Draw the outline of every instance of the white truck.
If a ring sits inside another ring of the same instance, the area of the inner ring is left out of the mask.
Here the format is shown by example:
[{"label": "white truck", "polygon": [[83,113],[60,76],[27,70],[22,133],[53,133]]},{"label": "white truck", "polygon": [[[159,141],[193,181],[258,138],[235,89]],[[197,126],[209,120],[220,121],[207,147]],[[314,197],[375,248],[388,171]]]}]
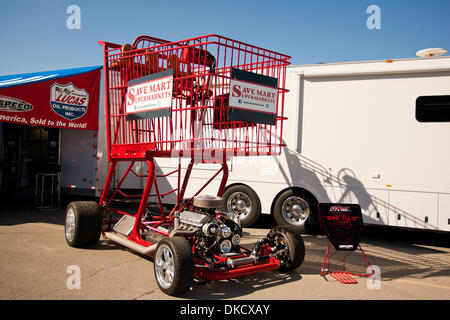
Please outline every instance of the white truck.
[{"label": "white truck", "polygon": [[[280,156],[230,158],[229,163],[230,170],[227,188],[224,194],[224,207],[240,214],[243,226],[250,226],[263,214],[271,214],[279,225],[290,224],[313,229],[318,226],[318,203],[358,203],[361,207],[365,224],[445,231],[450,231],[450,145],[447,141],[450,136],[450,57],[436,57],[295,66],[289,66],[287,73],[286,119],[283,131],[283,139],[286,144]],[[85,189],[95,185],[96,195],[100,196],[107,170],[104,113],[101,97],[98,138],[95,133],[70,130],[66,135],[84,143],[83,154],[84,164],[70,158],[80,158],[80,149],[71,147],[67,136],[61,147],[62,187],[68,187],[74,180]],[[197,190],[212,174],[213,163],[194,167],[187,191]],[[177,168],[178,159],[157,159],[158,170],[164,174]],[[140,189],[146,182],[140,177],[129,177],[121,188]],[[161,194],[177,185],[177,179],[169,177],[158,180]],[[216,194],[220,180],[210,184],[202,194]],[[175,194],[170,194],[163,200],[169,203],[175,202]],[[126,163],[118,167],[118,180],[126,167]],[[97,151],[96,159],[90,151],[93,146]],[[134,170],[142,174],[138,162]],[[63,169],[73,166],[71,170]]]},{"label": "white truck", "polygon": [[[318,203],[358,203],[361,207],[365,224],[445,231],[450,231],[450,144],[447,140],[450,136],[450,57],[434,57],[391,60],[292,66],[287,69],[287,80],[286,115],[288,119],[284,124],[283,139],[286,145],[280,156],[249,158],[242,157],[230,159],[230,172],[227,188],[224,194],[224,204],[228,209],[239,213],[244,226],[252,225],[262,214],[272,214],[278,224],[292,224],[313,230],[318,225]],[[198,190],[198,186],[209,176],[208,170],[212,165],[207,164],[194,171],[191,176],[193,190]],[[166,173],[176,167],[176,160],[158,159],[159,169]],[[215,194],[218,186],[219,181],[204,190],[204,194]],[[167,178],[167,185],[175,185],[177,181]]]}]

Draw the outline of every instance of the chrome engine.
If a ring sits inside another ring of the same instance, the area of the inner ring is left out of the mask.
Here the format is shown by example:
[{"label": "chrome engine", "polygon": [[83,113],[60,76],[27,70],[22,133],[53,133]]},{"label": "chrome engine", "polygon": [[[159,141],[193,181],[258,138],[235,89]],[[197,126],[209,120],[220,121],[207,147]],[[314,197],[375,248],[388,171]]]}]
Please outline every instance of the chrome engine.
[{"label": "chrome engine", "polygon": [[234,246],[239,245],[242,232],[238,217],[234,215],[221,212],[215,208],[205,207],[202,208],[194,206],[194,211],[184,211],[175,213],[174,226],[171,236],[195,236],[195,245],[197,250],[205,253],[211,251],[217,254],[226,254],[231,252]]}]

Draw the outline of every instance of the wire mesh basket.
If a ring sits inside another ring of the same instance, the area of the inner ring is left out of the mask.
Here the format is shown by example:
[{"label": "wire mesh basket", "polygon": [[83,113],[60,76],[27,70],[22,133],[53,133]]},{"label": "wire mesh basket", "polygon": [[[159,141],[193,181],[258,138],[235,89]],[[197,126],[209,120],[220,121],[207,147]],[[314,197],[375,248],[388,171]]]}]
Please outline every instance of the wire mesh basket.
[{"label": "wire mesh basket", "polygon": [[142,159],[150,156],[159,157],[191,157],[199,154],[207,163],[209,159],[223,159],[229,156],[254,156],[280,154],[282,146],[283,112],[285,90],[285,79],[289,56],[216,35],[209,35],[176,42],[172,42],[147,36],[138,37],[131,46],[100,42],[104,47],[107,143],[109,159]]}]

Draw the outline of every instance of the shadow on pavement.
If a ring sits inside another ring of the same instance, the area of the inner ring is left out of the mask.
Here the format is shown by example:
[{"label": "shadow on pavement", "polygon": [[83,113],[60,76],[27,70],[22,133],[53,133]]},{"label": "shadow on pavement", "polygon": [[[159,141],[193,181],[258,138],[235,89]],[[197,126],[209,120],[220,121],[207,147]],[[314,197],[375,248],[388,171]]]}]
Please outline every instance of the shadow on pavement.
[{"label": "shadow on pavement", "polygon": [[[407,277],[421,279],[450,276],[450,234],[412,230],[405,230],[382,227],[366,227],[362,237],[361,244],[371,264],[379,267],[382,281],[390,281]],[[306,249],[305,260],[299,268],[289,273],[282,273],[277,271],[269,272],[247,277],[203,284],[195,284],[195,290],[185,294],[182,298],[193,299],[222,299],[242,296],[254,291],[287,283],[301,280],[303,275],[319,275],[328,244],[328,238],[324,235],[313,235],[305,234],[303,237]],[[59,210],[45,210],[35,209],[33,198],[8,198],[2,197],[0,209],[0,226],[10,226],[27,223],[34,223],[43,222],[63,226],[65,218],[65,207],[70,201],[79,200],[96,200],[90,199],[63,198]],[[266,234],[266,230],[276,225],[271,215],[262,215],[260,220],[250,229],[244,228],[244,235],[248,240],[250,246]],[[346,259],[347,270],[356,273],[367,273],[367,263],[359,251],[356,251]],[[101,240],[97,245],[85,249],[88,250],[129,250],[108,241]],[[347,253],[338,251],[331,261],[330,269],[337,271],[341,270],[343,256]]]},{"label": "shadow on pavement", "polygon": [[[381,279],[387,281],[408,277],[423,279],[440,276],[450,277],[450,257],[448,247],[448,235],[443,234],[419,231],[390,230],[385,228],[377,228],[377,230],[370,230],[364,233],[360,243],[371,265],[379,267]],[[319,275],[329,242],[327,236],[317,236],[303,235],[306,246],[306,255],[304,263],[298,270],[301,274],[315,274]],[[359,274],[365,274],[371,272],[363,256],[359,250],[355,250],[351,255],[346,258],[346,270]],[[342,271],[344,257],[347,252],[339,251],[331,258],[330,271]],[[330,252],[334,252],[335,248],[331,247]]]},{"label": "shadow on pavement", "polygon": [[64,226],[65,220],[65,211],[69,202],[74,201],[85,201],[89,200],[96,201],[96,198],[68,196],[62,196],[59,208],[57,209],[39,209],[35,207],[34,198],[30,196],[8,195],[0,194],[0,225],[14,225],[26,223],[36,223],[40,222]]},{"label": "shadow on pavement", "polygon": [[[422,279],[439,276],[450,276],[450,233],[420,230],[403,229],[379,226],[365,226],[361,241],[361,245],[371,264],[380,268],[382,280],[389,281],[406,277],[412,277],[418,279]],[[319,275],[328,246],[328,238],[323,234],[314,235],[304,234],[303,238],[306,246],[306,253],[305,260],[300,268],[295,271],[305,275]],[[356,249],[346,260],[346,270],[360,274],[366,274],[368,265],[360,251]],[[343,258],[348,252],[338,251],[331,259],[330,269],[334,271],[342,271]],[[268,229],[276,225],[271,215],[262,215],[256,225],[251,228]],[[334,252],[335,248],[331,247],[330,252]],[[253,241],[254,237],[249,234]]]},{"label": "shadow on pavement", "polygon": [[[197,284],[194,285],[191,291],[179,296],[181,298],[189,299],[212,300],[227,299],[245,296],[257,291],[301,280],[301,275],[296,271],[287,272],[271,271],[255,275],[220,281],[215,281]],[[272,299],[273,297],[268,296],[267,299]]]}]

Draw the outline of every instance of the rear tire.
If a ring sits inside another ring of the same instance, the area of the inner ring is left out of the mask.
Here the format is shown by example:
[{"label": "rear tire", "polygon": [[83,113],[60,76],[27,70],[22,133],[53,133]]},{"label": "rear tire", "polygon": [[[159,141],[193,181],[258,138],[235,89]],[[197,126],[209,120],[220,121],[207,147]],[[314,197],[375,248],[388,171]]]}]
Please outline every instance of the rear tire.
[{"label": "rear tire", "polygon": [[230,187],[224,192],[223,197],[223,208],[228,212],[233,212],[239,216],[242,227],[249,227],[256,223],[260,217],[261,213],[261,206],[260,201],[257,195],[254,190],[249,187],[245,185],[235,185]]},{"label": "rear tire", "polygon": [[154,257],[154,270],[155,278],[160,289],[165,293],[169,295],[176,295],[187,291],[193,283],[194,277],[194,260],[192,252],[192,247],[186,239],[181,237],[163,238],[158,244]]},{"label": "rear tire", "polygon": [[102,215],[98,203],[91,201],[78,201],[76,202],[70,202],[66,210],[65,229],[65,237],[68,244],[73,247],[80,247],[93,245],[97,243],[101,235],[102,223]]},{"label": "rear tire", "polygon": [[268,235],[270,239],[274,241],[275,244],[283,244],[287,249],[287,253],[283,254],[282,263],[280,270],[286,271],[290,271],[295,269],[299,267],[303,263],[305,255],[305,247],[304,242],[300,233],[296,229],[291,226],[285,226],[281,227],[275,227],[270,230]]}]

